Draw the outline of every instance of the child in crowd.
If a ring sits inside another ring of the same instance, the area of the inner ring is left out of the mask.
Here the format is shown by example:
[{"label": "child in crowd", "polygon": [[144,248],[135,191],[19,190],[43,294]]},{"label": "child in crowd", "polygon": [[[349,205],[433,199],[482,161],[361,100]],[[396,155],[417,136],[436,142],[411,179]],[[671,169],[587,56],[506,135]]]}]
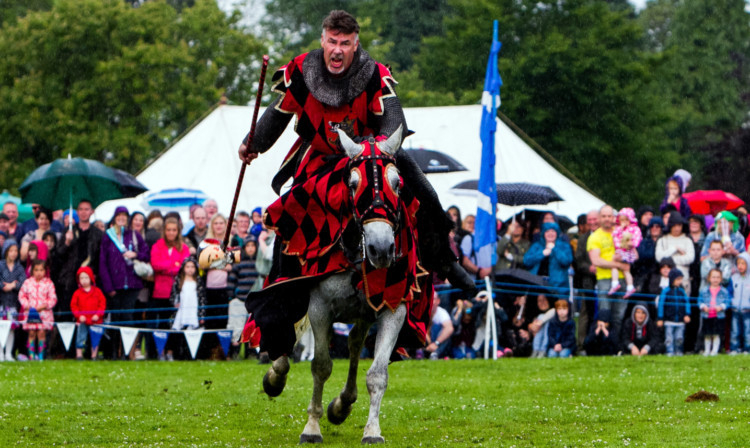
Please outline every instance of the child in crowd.
[{"label": "child in crowd", "polygon": [[23,329],[29,332],[27,345],[30,359],[43,361],[46,347],[46,331],[52,330],[54,325],[54,316],[52,310],[57,301],[54,285],[47,275],[46,261],[37,259],[32,262],[32,276],[25,281],[21,287],[18,298],[26,321],[23,325]]},{"label": "child in crowd", "polygon": [[[240,345],[239,340],[247,318],[247,313],[245,305],[245,299],[253,287],[258,275],[255,265],[257,250],[257,238],[251,234],[245,238],[241,253],[241,259],[239,263],[234,264],[228,278],[229,293],[231,298],[229,304],[229,314],[227,328],[233,331],[231,347],[229,356],[233,358],[237,358],[240,352]],[[246,352],[246,356],[250,353]]]},{"label": "child in crowd", "polygon": [[175,330],[192,329],[196,329],[204,325],[206,299],[205,290],[202,277],[198,274],[198,264],[197,260],[193,255],[184,260],[173,284],[172,290],[170,298],[173,306],[178,308],[172,328]]},{"label": "child in crowd", "polygon": [[645,305],[639,304],[634,306],[630,317],[624,323],[622,327],[620,339],[623,352],[632,354],[634,356],[640,356],[658,353],[660,346],[657,329],[651,320],[648,310]]},{"label": "child in crowd", "polygon": [[611,312],[607,309],[600,309],[596,321],[592,324],[584,342],[584,348],[588,356],[600,356],[613,355],[617,353],[617,344],[610,330],[610,320]]},{"label": "child in crowd", "polygon": [[673,268],[669,274],[669,282],[670,286],[662,291],[658,302],[657,325],[660,328],[665,327],[665,339],[666,351],[669,356],[675,355],[680,356],[683,354],[683,345],[685,330],[685,325],[690,322],[690,300],[682,286],[683,274],[679,269]]},{"label": "child in crowd", "polygon": [[[614,229],[612,233],[613,240],[615,247],[615,254],[620,256],[622,262],[629,266],[624,270],[624,275],[626,282],[626,292],[623,298],[629,298],[635,291],[633,276],[630,267],[638,258],[637,249],[642,240],[642,234],[633,208],[622,208],[617,215],[618,224]],[[619,270],[616,268],[612,268],[612,286],[608,295],[612,295],[620,289],[619,276]]]},{"label": "child in crowd", "polygon": [[665,188],[665,196],[660,208],[661,213],[665,212],[670,205],[686,220],[693,214],[687,200],[683,196],[684,189],[683,184],[683,179],[678,175],[674,175],[668,179]]},{"label": "child in crowd", "polygon": [[731,303],[731,299],[727,290],[721,286],[722,278],[721,270],[713,269],[708,273],[708,287],[701,289],[699,298],[704,338],[704,356],[715,356],[718,352],[720,348],[720,335],[724,333],[725,311]]},{"label": "child in crowd", "polygon": [[547,356],[551,358],[559,357],[560,358],[566,358],[572,356],[572,353],[576,346],[575,333],[575,323],[569,317],[569,305],[566,299],[561,299],[555,302],[555,306],[556,316],[551,319],[548,324],[548,345]]},{"label": "child in crowd", "polygon": [[707,280],[708,274],[712,269],[716,269],[720,271],[722,275],[722,286],[727,287],[732,275],[733,268],[732,263],[729,258],[723,257],[724,251],[723,243],[719,240],[712,240],[709,246],[709,257],[704,259],[701,263],[701,280],[700,289],[705,288],[708,284]]},{"label": "child in crowd", "polygon": [[43,261],[47,261],[48,251],[47,245],[43,242],[38,240],[30,241],[27,254],[26,277],[29,278],[32,276],[32,266],[34,261],[38,259]]},{"label": "child in crowd", "polygon": [[[206,295],[203,279],[199,274],[197,259],[192,255],[184,260],[174,281],[170,297],[170,301],[174,307],[178,308],[172,327],[173,330],[195,329],[202,327],[205,323],[206,312],[205,308],[207,304]],[[173,359],[173,350],[169,349],[166,355],[162,359]],[[171,344],[168,346],[173,349],[174,345]]]},{"label": "child in crowd", "polygon": [[736,261],[737,272],[732,275],[732,279],[733,295],[731,304],[732,312],[732,318],[730,348],[732,354],[740,353],[740,335],[744,340],[744,353],[750,353],[750,275],[748,275],[748,265],[750,265],[750,254],[743,252],[738,255]]},{"label": "child in crowd", "polygon": [[672,270],[677,267],[671,257],[664,257],[659,263],[659,268],[658,273],[654,273],[650,278],[648,288],[646,292],[654,296],[654,300],[653,303],[648,303],[649,312],[655,315],[661,293],[666,289],[670,287],[669,275]]},{"label": "child in crowd", "polygon": [[463,300],[459,299],[451,312],[452,322],[454,329],[454,333],[452,341],[452,357],[455,359],[474,359],[478,356],[474,347],[477,337],[477,325],[475,320],[476,314],[471,300]]},{"label": "child in crowd", "polygon": [[549,300],[544,294],[537,295],[537,307],[540,313],[528,326],[528,331],[533,334],[532,351],[531,358],[542,358],[546,356],[548,341],[548,331],[549,321],[554,318],[556,313],[555,309],[550,307]]},{"label": "child in crowd", "polygon": [[[70,308],[77,324],[76,347],[76,360],[82,360],[89,332],[89,326],[101,323],[106,309],[106,299],[103,293],[95,284],[95,276],[92,269],[88,265],[78,269],[77,274],[77,278],[79,287],[73,294],[71,301]],[[91,347],[91,359],[96,360],[98,351],[98,347]]]},{"label": "child in crowd", "polygon": [[15,338],[15,329],[18,328],[18,297],[19,291],[26,278],[25,270],[19,260],[19,247],[15,239],[10,238],[5,241],[2,252],[2,261],[0,261],[0,280],[2,287],[0,291],[0,319],[12,321],[11,330],[6,341],[5,349],[4,353],[0,352],[0,360],[10,361],[14,361],[13,353]]},{"label": "child in crowd", "polygon": [[257,207],[252,211],[251,218],[251,225],[249,233],[258,239],[263,230],[262,219],[262,211],[261,207]]}]

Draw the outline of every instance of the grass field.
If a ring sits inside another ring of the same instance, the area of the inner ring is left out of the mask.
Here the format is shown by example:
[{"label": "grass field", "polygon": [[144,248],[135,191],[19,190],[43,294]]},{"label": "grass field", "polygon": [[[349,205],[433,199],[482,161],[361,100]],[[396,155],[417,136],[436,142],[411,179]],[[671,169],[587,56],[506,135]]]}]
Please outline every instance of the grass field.
[{"label": "grass field", "polygon": [[[408,361],[390,365],[390,384],[381,410],[381,425],[387,446],[520,446],[584,447],[623,446],[750,447],[750,356],[736,356],[667,358],[660,356],[641,358],[508,359],[493,361]],[[285,393],[270,401],[261,391],[261,377],[266,368],[253,362],[55,362],[0,364],[0,447],[25,446],[122,446],[187,447],[294,446],[304,426],[312,382],[308,363],[293,365]],[[341,427],[322,421],[324,445],[333,447],[358,445],[366,419],[368,400],[363,376],[370,362],[360,364],[359,400],[349,419]],[[324,394],[325,405],[342,388],[347,364],[338,360]],[[719,402],[684,402],[687,396],[702,389],[719,395]]]}]

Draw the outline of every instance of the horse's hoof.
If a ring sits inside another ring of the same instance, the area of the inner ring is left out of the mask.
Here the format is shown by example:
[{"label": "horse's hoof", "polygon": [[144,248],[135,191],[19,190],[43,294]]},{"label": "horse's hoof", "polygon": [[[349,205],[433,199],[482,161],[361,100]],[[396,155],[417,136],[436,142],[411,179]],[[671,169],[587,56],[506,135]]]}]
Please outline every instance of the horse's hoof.
[{"label": "horse's hoof", "polygon": [[367,437],[363,437],[361,443],[364,444],[380,444],[385,442],[384,438],[380,436],[365,436]]},{"label": "horse's hoof", "polygon": [[[327,417],[329,422],[335,425],[340,425],[347,419],[350,414],[352,410],[351,404],[344,406],[342,401],[341,401],[340,397],[335,397],[329,404],[327,411]],[[337,401],[339,402],[340,406],[340,413],[336,415],[335,409]]]},{"label": "horse's hoof", "polygon": [[286,375],[280,377],[279,379],[280,385],[271,385],[269,378],[270,371],[264,375],[263,380],[263,388],[265,393],[270,397],[276,397],[280,395],[283,391],[286,383]]},{"label": "horse's hoof", "polygon": [[313,443],[315,444],[320,443],[324,442],[323,441],[322,435],[316,434],[304,434],[304,433],[300,435],[300,440],[299,444]]}]

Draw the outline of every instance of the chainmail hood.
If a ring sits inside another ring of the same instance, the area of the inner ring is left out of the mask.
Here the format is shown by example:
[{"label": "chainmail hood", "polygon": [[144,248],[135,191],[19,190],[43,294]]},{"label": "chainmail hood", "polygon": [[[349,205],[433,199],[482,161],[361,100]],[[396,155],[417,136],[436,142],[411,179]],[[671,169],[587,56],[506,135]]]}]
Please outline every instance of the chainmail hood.
[{"label": "chainmail hood", "polygon": [[374,72],[376,66],[375,62],[366,51],[359,46],[354,55],[352,64],[343,76],[335,77],[330,74],[325,66],[322,49],[313,50],[309,52],[303,63],[303,72],[305,83],[313,97],[324,104],[335,107],[339,107],[348,103],[362,93]]}]

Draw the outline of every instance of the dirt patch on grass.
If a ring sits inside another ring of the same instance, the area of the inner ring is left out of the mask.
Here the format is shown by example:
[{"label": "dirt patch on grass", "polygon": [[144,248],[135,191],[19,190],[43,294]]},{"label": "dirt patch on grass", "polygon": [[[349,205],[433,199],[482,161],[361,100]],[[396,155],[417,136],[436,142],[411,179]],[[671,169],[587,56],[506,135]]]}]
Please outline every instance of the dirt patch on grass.
[{"label": "dirt patch on grass", "polygon": [[695,393],[689,396],[685,399],[686,402],[703,401],[709,401],[718,402],[719,400],[718,395],[703,390]]}]

